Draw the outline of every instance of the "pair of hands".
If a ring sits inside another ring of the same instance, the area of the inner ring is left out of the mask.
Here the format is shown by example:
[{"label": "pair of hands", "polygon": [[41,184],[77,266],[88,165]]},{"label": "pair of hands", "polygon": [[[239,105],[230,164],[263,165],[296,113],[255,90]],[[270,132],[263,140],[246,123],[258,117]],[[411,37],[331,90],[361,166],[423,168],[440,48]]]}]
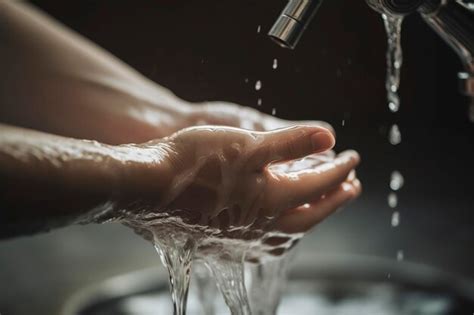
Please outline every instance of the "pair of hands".
[{"label": "pair of hands", "polygon": [[[78,193],[83,190],[101,202],[103,186],[119,184],[118,198],[133,202],[139,199],[154,209],[169,211],[185,210],[191,217],[221,228],[245,225],[263,218],[272,217],[273,229],[291,233],[306,231],[360,193],[360,183],[351,173],[360,159],[355,152],[348,152],[335,156],[330,150],[334,143],[331,126],[321,122],[291,122],[263,114],[255,110],[228,103],[213,103],[190,105],[141,75],[102,49],[22,2],[0,0],[0,27],[6,36],[0,64],[9,75],[9,80],[2,82],[1,88],[9,93],[0,93],[2,123],[43,131],[43,135],[21,133],[25,146],[20,153],[32,156],[33,163],[19,163],[19,169],[31,167],[32,173],[41,173],[37,183],[49,182],[55,188],[47,192],[44,184],[33,187],[45,195],[60,195],[54,189],[71,187],[67,192],[83,201],[88,199]],[[310,168],[291,172],[291,160],[309,157],[315,162]],[[91,139],[113,144],[138,143],[152,139],[158,140],[139,145],[97,146],[70,138]],[[45,205],[41,202],[24,208],[62,207],[60,199]],[[32,176],[28,173],[25,177],[30,184]],[[324,159],[318,154],[329,151]],[[50,134],[62,135],[61,139],[55,138]],[[116,156],[119,163],[113,163]],[[44,140],[47,145],[39,145]]]}]

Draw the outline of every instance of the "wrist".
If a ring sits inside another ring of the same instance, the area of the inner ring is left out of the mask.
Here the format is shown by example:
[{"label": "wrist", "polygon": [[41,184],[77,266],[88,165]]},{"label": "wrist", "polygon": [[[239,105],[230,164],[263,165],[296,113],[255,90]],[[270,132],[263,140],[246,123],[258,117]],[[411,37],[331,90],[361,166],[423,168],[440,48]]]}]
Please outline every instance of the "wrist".
[{"label": "wrist", "polygon": [[123,202],[142,200],[148,200],[156,204],[160,203],[170,186],[173,176],[172,168],[170,163],[172,151],[166,139],[156,142],[139,145],[122,145],[114,147],[115,153],[115,166],[112,168],[116,169],[117,183],[114,187],[113,195],[116,201]]}]

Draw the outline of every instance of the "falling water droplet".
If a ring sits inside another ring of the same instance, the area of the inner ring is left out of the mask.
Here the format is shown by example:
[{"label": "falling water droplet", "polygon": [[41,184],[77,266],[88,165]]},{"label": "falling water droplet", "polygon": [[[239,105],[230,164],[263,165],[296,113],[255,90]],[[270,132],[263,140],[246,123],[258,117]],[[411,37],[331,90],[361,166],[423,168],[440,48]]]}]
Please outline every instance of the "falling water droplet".
[{"label": "falling water droplet", "polygon": [[260,98],[258,98],[257,103],[258,106],[261,106],[262,104],[262,99]]},{"label": "falling water droplet", "polygon": [[391,192],[388,196],[388,204],[390,207],[391,208],[396,208],[398,204],[398,198],[396,194],[396,193]]},{"label": "falling water droplet", "polygon": [[276,108],[273,108],[272,111],[272,115],[275,116],[276,114]]},{"label": "falling water droplet", "polygon": [[257,82],[256,80],[255,89],[255,90],[259,91],[262,87],[262,83],[259,79]]},{"label": "falling water droplet", "polygon": [[261,29],[261,25],[258,25],[257,29],[257,33],[260,33]]},{"label": "falling water droplet", "polygon": [[399,125],[394,124],[390,129],[389,134],[389,142],[393,145],[397,145],[402,142],[400,130],[398,126]]},{"label": "falling water droplet", "polygon": [[278,67],[278,60],[275,58],[273,61],[272,69],[273,67],[273,69],[277,69]]},{"label": "falling water droplet", "polygon": [[396,111],[397,113],[400,107],[400,103],[398,97],[390,100],[388,106],[391,112],[395,113]]},{"label": "falling water droplet", "polygon": [[392,214],[391,223],[392,227],[395,227],[399,226],[400,222],[400,213],[396,211]]},{"label": "falling water droplet", "polygon": [[244,80],[245,83],[248,83],[249,81],[248,77],[247,79],[246,77]]},{"label": "falling water droplet", "polygon": [[404,252],[402,250],[398,250],[397,252],[397,256],[395,257],[397,257],[397,261],[403,261],[404,259]]},{"label": "falling water droplet", "polygon": [[399,171],[393,171],[391,175],[390,184],[390,188],[395,191],[397,191],[401,189],[403,187],[404,183],[404,179],[402,175]]},{"label": "falling water droplet", "polygon": [[341,126],[345,126],[345,119],[343,119],[341,124],[343,125]]}]

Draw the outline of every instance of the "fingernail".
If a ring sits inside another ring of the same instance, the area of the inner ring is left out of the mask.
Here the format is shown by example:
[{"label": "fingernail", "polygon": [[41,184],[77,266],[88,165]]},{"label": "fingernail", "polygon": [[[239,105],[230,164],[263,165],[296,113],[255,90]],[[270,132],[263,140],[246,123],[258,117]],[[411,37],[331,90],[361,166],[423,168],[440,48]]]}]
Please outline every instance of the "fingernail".
[{"label": "fingernail", "polygon": [[334,137],[327,131],[321,131],[312,135],[311,138],[313,149],[316,151],[324,151],[330,149],[334,146],[335,142]]}]

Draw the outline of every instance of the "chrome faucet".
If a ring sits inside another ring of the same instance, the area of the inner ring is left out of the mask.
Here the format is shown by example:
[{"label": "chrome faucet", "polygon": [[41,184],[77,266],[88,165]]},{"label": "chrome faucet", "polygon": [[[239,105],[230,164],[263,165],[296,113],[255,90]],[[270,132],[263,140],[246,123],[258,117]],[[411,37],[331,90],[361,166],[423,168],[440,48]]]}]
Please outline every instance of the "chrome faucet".
[{"label": "chrome faucet", "polygon": [[[404,16],[416,12],[420,14],[425,22],[453,48],[462,60],[465,71],[458,74],[462,93],[470,97],[470,118],[474,123],[474,0],[366,0],[369,6],[380,13],[393,16]],[[269,32],[268,35],[282,47],[294,49],[306,28],[320,6],[322,0],[290,0]]]}]

